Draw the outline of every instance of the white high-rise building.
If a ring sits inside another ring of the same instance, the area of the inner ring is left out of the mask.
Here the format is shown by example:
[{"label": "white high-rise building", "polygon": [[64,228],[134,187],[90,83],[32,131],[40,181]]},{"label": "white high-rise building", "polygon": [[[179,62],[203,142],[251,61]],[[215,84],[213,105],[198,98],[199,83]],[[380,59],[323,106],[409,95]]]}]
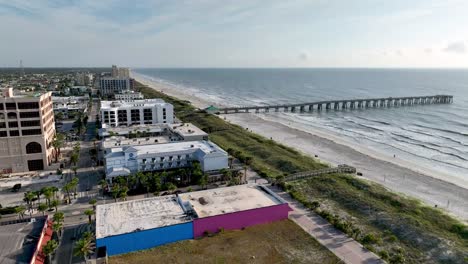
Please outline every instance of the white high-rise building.
[{"label": "white high-rise building", "polygon": [[101,113],[102,123],[113,127],[149,124],[174,123],[174,118],[173,107],[171,104],[167,103],[160,99],[148,99],[144,100],[124,101],[101,101]]},{"label": "white high-rise building", "polygon": [[130,72],[129,68],[120,68],[115,65],[112,65],[112,77],[117,78],[130,78]]}]

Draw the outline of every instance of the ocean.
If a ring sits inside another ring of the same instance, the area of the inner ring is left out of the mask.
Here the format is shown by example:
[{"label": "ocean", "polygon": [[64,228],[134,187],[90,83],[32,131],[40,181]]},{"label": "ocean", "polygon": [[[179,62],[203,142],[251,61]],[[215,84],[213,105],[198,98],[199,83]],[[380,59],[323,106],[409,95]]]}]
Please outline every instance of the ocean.
[{"label": "ocean", "polygon": [[344,99],[448,94],[454,96],[454,104],[408,106],[379,109],[368,109],[329,111],[306,113],[268,113],[268,119],[298,128],[306,132],[318,130],[338,136],[351,145],[365,147],[380,154],[390,157],[396,156],[432,170],[464,179],[468,176],[468,70],[416,69],[133,69],[133,71],[149,79],[193,94],[216,105],[233,106],[262,105],[285,103],[303,103],[331,99]]}]

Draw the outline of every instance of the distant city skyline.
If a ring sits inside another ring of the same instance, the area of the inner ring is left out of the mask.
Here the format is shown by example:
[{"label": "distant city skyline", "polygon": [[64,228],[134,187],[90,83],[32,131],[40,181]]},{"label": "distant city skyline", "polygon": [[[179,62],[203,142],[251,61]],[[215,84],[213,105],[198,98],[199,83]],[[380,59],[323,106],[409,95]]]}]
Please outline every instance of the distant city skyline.
[{"label": "distant city skyline", "polygon": [[218,1],[214,0],[192,1],[124,1],[106,0],[60,1],[0,0],[0,31],[3,40],[0,44],[0,67],[18,67],[21,59],[25,67],[109,67],[114,64],[136,68],[141,67],[317,67],[440,68],[468,68],[468,0],[419,0],[411,1],[355,0],[351,1],[331,0],[316,0],[266,1],[258,0]]}]

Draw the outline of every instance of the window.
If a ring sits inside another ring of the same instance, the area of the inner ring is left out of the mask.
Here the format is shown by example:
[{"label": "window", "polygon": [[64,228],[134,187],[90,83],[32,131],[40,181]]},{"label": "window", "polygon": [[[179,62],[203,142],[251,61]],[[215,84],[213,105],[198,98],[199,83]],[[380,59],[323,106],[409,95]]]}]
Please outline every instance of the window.
[{"label": "window", "polygon": [[0,131],[0,137],[7,137],[7,132],[5,131]]},{"label": "window", "polygon": [[9,127],[11,128],[18,127],[18,122],[16,121],[11,121],[13,122],[8,122]]},{"label": "window", "polygon": [[21,121],[21,126],[24,127],[40,126],[40,122],[39,120],[35,120],[33,121]]},{"label": "window", "polygon": [[42,152],[42,148],[40,144],[36,142],[31,142],[26,145],[26,153],[29,154],[40,153]]},{"label": "window", "polygon": [[9,132],[10,133],[10,137],[14,137],[19,136],[19,131],[18,130],[14,130]]},{"label": "window", "polygon": [[144,109],[143,111],[144,115],[144,119],[145,121],[152,120],[152,109]]},{"label": "window", "polygon": [[126,123],[128,121],[127,118],[127,111],[125,110],[118,110],[118,121],[119,123],[122,122]]},{"label": "window", "polygon": [[0,110],[4,110],[4,104],[2,103],[0,103]]},{"label": "window", "polygon": [[31,171],[44,170],[44,166],[42,158],[37,160],[28,160],[28,170]]},{"label": "window", "polygon": [[7,115],[9,119],[16,119],[17,118],[17,114],[14,112],[9,112]]},{"label": "window", "polygon": [[4,122],[0,122],[0,128],[6,128],[6,123]]},{"label": "window", "polygon": [[6,103],[6,109],[9,110],[16,110],[16,103]]},{"label": "window", "polygon": [[39,112],[21,112],[20,115],[21,118],[36,118],[40,116]]},{"label": "window", "polygon": [[18,109],[39,109],[39,104],[36,102],[26,102],[22,103],[18,103]]},{"label": "window", "polygon": [[140,121],[140,110],[138,109],[132,109],[131,112],[131,121],[134,122]]},{"label": "window", "polygon": [[22,130],[22,134],[23,136],[34,135],[40,135],[42,134],[42,130],[40,129],[28,129],[26,130]]}]

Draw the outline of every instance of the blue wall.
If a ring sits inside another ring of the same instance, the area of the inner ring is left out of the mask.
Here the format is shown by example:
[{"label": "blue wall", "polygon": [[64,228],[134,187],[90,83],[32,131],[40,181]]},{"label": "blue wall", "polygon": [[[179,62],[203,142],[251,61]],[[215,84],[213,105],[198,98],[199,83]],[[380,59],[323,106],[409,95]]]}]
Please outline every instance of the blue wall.
[{"label": "blue wall", "polygon": [[96,240],[97,247],[106,246],[107,248],[107,253],[109,256],[113,255],[126,253],[150,248],[165,244],[182,240],[193,239],[193,223],[191,222],[181,224],[152,229],[119,235],[98,239]]}]

